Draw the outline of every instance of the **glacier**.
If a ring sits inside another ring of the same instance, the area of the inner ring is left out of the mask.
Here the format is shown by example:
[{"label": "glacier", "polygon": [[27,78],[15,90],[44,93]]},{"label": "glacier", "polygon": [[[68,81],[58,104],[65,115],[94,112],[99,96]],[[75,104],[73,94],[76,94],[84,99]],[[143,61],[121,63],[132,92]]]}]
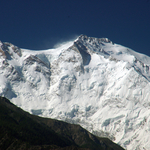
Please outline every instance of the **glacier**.
[{"label": "glacier", "polygon": [[12,103],[33,114],[45,117],[59,119],[70,123],[79,124],[95,135],[100,136],[108,137],[112,140],[128,150],[136,149],[137,150],[150,149],[150,89],[150,57],[132,50],[131,49],[115,43],[106,38],[101,38],[89,37],[85,35],[80,35],[77,39],[67,42],[59,47],[46,50],[32,50],[20,48],[10,43],[4,42],[0,42],[0,95],[9,98]]}]

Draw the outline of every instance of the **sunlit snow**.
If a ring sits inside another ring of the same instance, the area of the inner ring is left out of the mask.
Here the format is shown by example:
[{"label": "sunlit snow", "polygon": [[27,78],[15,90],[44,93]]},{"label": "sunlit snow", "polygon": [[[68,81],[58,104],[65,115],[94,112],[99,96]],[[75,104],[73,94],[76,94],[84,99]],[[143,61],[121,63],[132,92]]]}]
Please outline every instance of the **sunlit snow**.
[{"label": "sunlit snow", "polygon": [[[24,49],[21,49],[21,55],[19,49],[13,50],[12,45],[7,44],[7,49],[1,43],[0,56],[0,95],[9,98],[13,103],[27,111],[34,114],[46,117],[54,118],[73,123],[79,124],[91,132],[99,136],[105,136],[129,150],[137,149],[142,150],[145,148],[146,150],[150,149],[150,92],[150,57],[136,52],[126,47],[116,44],[105,38],[99,39],[82,35],[74,41],[70,41],[56,48],[45,50],[36,51]],[[5,52],[6,56],[2,53]]]}]

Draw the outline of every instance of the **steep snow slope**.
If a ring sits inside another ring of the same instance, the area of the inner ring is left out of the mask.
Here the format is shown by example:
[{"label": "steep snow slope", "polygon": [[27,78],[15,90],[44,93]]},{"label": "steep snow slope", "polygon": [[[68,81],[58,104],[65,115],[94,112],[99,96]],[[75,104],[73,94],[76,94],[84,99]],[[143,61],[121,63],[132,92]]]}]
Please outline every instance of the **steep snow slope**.
[{"label": "steep snow slope", "polygon": [[82,35],[74,41],[69,42],[55,49],[36,51],[21,49],[9,43],[0,43],[0,94],[10,99],[13,103],[34,114],[58,119],[73,123],[79,124],[93,133],[100,136],[107,136],[120,145],[129,150],[138,149],[150,149],[150,92],[150,57],[136,52],[126,47],[112,43],[108,38],[93,38]]}]

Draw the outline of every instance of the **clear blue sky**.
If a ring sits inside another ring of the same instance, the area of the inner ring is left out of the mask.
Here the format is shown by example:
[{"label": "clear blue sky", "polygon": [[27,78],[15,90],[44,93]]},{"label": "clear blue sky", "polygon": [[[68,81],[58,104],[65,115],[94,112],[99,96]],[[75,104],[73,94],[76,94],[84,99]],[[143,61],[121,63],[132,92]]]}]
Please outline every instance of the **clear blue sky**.
[{"label": "clear blue sky", "polygon": [[78,35],[83,34],[94,37],[106,37],[114,42],[131,48],[136,51],[146,54],[150,56],[150,0],[0,0],[0,40],[3,42],[9,42],[14,44],[22,48],[37,49],[45,49],[53,47],[54,44],[71,39]]}]

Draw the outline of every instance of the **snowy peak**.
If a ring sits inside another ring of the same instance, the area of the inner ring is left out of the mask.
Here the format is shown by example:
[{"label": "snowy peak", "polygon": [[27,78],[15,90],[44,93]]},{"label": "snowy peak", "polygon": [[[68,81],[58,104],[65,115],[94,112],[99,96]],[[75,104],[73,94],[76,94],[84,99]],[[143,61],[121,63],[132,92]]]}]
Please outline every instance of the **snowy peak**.
[{"label": "snowy peak", "polygon": [[107,38],[101,38],[87,37],[86,35],[82,35],[78,37],[77,42],[78,42],[86,47],[89,51],[89,52],[93,53],[91,52],[98,52],[96,53],[101,52],[106,55],[110,55],[108,53],[103,50],[105,49],[102,49],[104,45],[109,43],[110,44],[112,45],[113,43]]},{"label": "snowy peak", "polygon": [[115,58],[119,60],[127,61],[131,63],[133,63],[133,62],[135,59],[142,62],[146,64],[150,64],[150,60],[149,59],[150,57],[147,56],[143,54],[138,53],[126,47],[124,47],[118,44],[113,43],[112,41],[107,38],[103,38],[87,37],[86,35],[82,35],[78,37],[77,41],[81,43],[90,50],[96,52],[101,52],[105,54]]},{"label": "snowy peak", "polygon": [[114,43],[106,38],[97,38],[81,35],[76,40],[65,43],[56,48],[46,50],[34,51],[25,49],[21,49],[9,43],[4,43],[0,42],[0,95],[8,98],[16,105],[31,113],[42,116],[54,118],[81,125],[89,131],[100,136],[106,136],[118,143],[125,148],[130,150],[133,149],[150,149],[149,143],[150,125],[150,92],[150,57],[136,52],[126,47]]},{"label": "snowy peak", "polygon": [[91,59],[91,54],[95,53],[101,55],[102,55],[106,58],[109,58],[109,60],[118,61],[124,61],[129,63],[131,67],[132,67],[139,73],[145,77],[150,81],[150,57],[147,56],[136,52],[126,47],[120,46],[122,45],[115,44],[110,40],[107,38],[100,38],[88,37],[85,35],[80,35],[76,41],[75,40],[74,44],[77,48],[81,54],[83,59],[83,64],[89,64],[89,63]]},{"label": "snowy peak", "polygon": [[77,40],[82,41],[83,44],[84,42],[87,43],[87,42],[91,44],[91,45],[96,44],[98,45],[106,43],[111,43],[112,45],[112,41],[111,41],[107,38],[101,38],[89,37],[85,35],[80,35]]}]

